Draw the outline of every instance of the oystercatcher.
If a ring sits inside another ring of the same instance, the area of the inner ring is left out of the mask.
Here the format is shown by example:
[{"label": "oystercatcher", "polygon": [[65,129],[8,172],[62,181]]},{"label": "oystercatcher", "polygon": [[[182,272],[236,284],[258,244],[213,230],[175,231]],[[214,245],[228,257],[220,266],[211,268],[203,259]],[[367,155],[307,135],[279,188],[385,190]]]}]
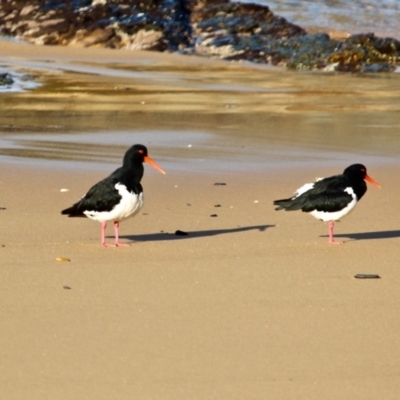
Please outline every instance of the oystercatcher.
[{"label": "oystercatcher", "polygon": [[316,218],[329,223],[329,244],[338,244],[342,243],[334,240],[333,235],[334,221],[338,220],[346,215],[353,210],[357,203],[367,191],[367,186],[364,180],[368,181],[376,187],[380,188],[379,184],[367,175],[366,167],[361,164],[353,164],[345,169],[343,174],[317,180],[315,183],[307,183],[297,190],[294,197],[274,201],[273,204],[277,206],[276,210],[284,209],[288,211],[301,210],[309,213]]},{"label": "oystercatcher", "polygon": [[143,190],[140,182],[143,176],[144,172],[143,162],[148,163],[160,172],[166,174],[148,155],[148,151],[146,147],[137,143],[127,150],[123,159],[123,165],[106,178],[102,180],[92,187],[82,199],[69,208],[65,209],[60,213],[72,217],[86,217],[101,222],[101,245],[105,247],[114,245],[110,245],[105,242],[105,230],[108,221],[113,221],[114,225],[115,237],[115,246],[129,246],[119,241],[119,222],[137,214],[144,204]]}]

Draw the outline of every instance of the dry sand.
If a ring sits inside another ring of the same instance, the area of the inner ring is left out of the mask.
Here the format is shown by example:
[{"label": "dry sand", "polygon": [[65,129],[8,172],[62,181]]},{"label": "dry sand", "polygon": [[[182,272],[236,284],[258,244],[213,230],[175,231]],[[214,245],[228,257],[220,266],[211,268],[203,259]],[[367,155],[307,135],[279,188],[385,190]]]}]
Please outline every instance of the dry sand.
[{"label": "dry sand", "polygon": [[[398,192],[400,186],[399,139],[399,80],[398,76],[360,77],[303,74],[162,54],[115,52],[97,49],[40,48],[1,43],[3,65],[42,62],[64,66],[103,68],[162,74],[157,78],[74,73],[36,72],[47,85],[36,91],[18,95],[2,95],[0,200],[2,232],[0,238],[1,276],[0,397],[7,400],[212,399],[308,399],[313,400],[398,399],[400,395],[400,294]],[[100,248],[100,224],[84,219],[67,219],[59,211],[76,201],[89,187],[119,165],[124,150],[139,139],[148,146],[152,157],[168,171],[165,177],[147,166],[143,183],[147,204],[140,215],[121,224],[122,239],[132,244],[129,248]],[[302,213],[275,212],[271,201],[289,195],[305,181],[340,172],[352,162],[365,162],[371,176],[381,184],[382,190],[371,187],[354,212],[336,225],[336,237],[346,242],[340,246],[328,246],[326,225]],[[357,273],[380,274],[381,280],[353,279]],[[190,233],[184,237],[173,235],[177,229]],[[57,257],[68,258],[69,262],[56,261]]]}]

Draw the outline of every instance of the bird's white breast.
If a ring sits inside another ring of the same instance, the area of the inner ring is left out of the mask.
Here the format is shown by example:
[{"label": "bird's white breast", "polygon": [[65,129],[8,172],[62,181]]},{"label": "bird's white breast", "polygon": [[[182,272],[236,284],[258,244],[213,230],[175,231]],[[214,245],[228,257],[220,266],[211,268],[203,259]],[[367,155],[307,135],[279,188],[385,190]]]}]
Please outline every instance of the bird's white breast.
[{"label": "bird's white breast", "polygon": [[138,213],[144,204],[144,200],[143,191],[139,194],[134,193],[127,190],[126,186],[120,183],[115,184],[115,188],[121,196],[119,203],[114,206],[111,211],[104,211],[100,212],[96,211],[85,211],[84,213],[88,218],[102,222],[103,221],[121,221],[128,218],[133,216]]}]

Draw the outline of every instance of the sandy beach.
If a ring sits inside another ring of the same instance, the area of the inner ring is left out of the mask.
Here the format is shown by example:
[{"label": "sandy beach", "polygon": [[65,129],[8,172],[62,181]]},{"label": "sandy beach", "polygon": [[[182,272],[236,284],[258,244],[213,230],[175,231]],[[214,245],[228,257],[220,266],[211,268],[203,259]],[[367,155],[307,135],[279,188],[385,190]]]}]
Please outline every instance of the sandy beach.
[{"label": "sandy beach", "polygon": [[[283,399],[336,400],[373,399],[398,400],[400,393],[399,331],[400,327],[398,190],[400,186],[399,139],[400,79],[399,74],[368,76],[288,72],[280,69],[169,54],[33,46],[0,42],[1,65],[32,74],[43,86],[31,92],[1,94],[0,137],[0,215],[3,230],[0,236],[1,280],[1,331],[0,394],[7,400],[212,399],[240,400]],[[59,212],[77,200],[94,184],[119,166],[125,150],[136,142],[147,145],[150,155],[168,172],[165,176],[146,166],[143,182],[146,204],[139,216],[121,223],[121,236],[128,248],[101,248],[99,224],[87,219],[68,219]],[[356,161],[364,163],[382,189],[371,187],[354,212],[335,225],[336,238],[345,242],[340,246],[328,246],[327,225],[302,212],[276,212],[271,201],[291,195],[300,185],[321,176],[335,175]],[[380,279],[354,279],[359,273],[380,275]],[[188,232],[187,236],[175,236],[176,229]]]}]

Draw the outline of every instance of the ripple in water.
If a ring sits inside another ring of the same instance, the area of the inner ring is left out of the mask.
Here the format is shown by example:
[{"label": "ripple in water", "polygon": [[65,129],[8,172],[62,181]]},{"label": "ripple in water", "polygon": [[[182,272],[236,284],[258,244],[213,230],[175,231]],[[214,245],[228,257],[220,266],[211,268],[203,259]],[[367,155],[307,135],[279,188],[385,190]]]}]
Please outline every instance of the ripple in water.
[{"label": "ripple in water", "polygon": [[242,0],[239,2],[256,3],[268,6],[275,14],[282,16],[291,22],[299,25],[307,29],[312,29],[319,28],[324,30],[345,31],[351,33],[362,33],[373,32],[378,36],[394,37],[400,40],[400,32],[398,28],[400,24],[400,0],[394,0],[375,1],[369,0],[355,0],[351,1],[345,0]]}]

